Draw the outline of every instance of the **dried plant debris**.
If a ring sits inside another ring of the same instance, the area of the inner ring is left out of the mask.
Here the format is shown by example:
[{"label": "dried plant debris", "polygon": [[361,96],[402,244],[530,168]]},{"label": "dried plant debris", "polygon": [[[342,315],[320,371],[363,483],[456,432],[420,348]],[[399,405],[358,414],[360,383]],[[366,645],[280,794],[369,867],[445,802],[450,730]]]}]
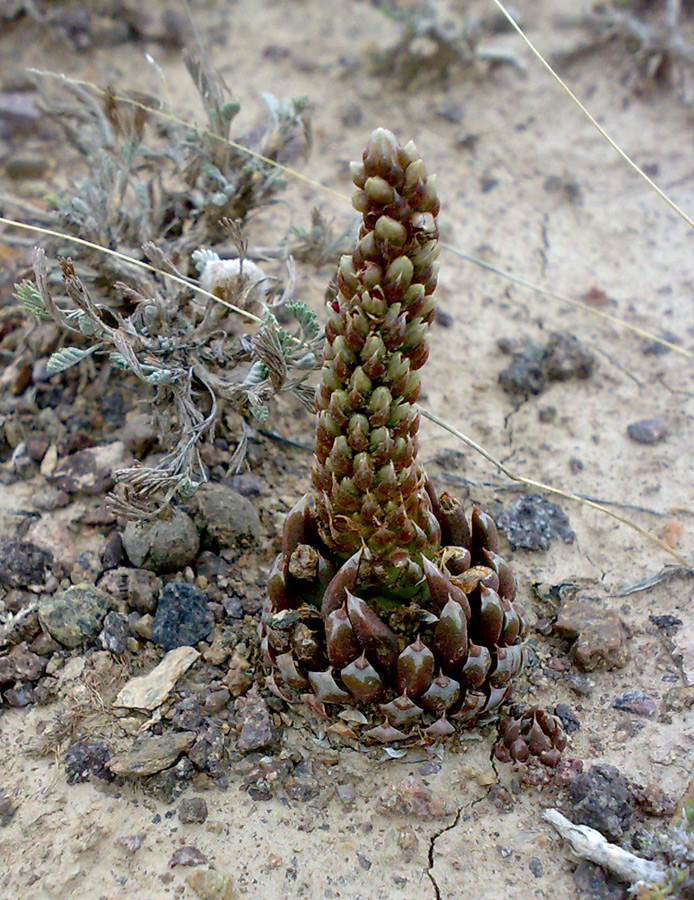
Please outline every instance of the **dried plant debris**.
[{"label": "dried plant debris", "polygon": [[[281,327],[262,299],[258,267],[235,264],[233,277],[209,280],[214,294],[221,284],[227,294],[246,307],[253,298],[264,315],[255,334],[235,336],[227,309],[211,297],[200,303],[191,292],[182,292],[173,298],[129,292],[136,308],[127,318],[96,303],[68,260],[62,262],[63,283],[70,303],[57,304],[48,286],[48,269],[44,252],[37,249],[34,262],[35,283],[26,281],[17,286],[17,297],[29,314],[55,322],[75,341],[54,353],[48,361],[48,374],[58,374],[95,355],[106,355],[110,366],[133,375],[151,390],[156,427],[164,454],[154,467],[139,465],[117,471],[115,477],[120,489],[112,499],[120,513],[130,518],[148,518],[162,511],[174,497],[189,498],[208,475],[200,453],[203,440],[212,439],[221,419],[219,413],[221,401],[237,413],[264,423],[269,415],[269,400],[279,392],[290,392],[310,407],[312,393],[305,381],[317,362],[321,340],[317,318],[302,302],[287,301],[284,308],[297,324],[293,331]],[[216,255],[203,252],[197,257],[202,266],[223,265]],[[231,465],[238,470],[243,461],[245,432]]]},{"label": "dried plant debris", "polygon": [[590,37],[579,41],[575,47],[554,55],[555,62],[566,62],[587,55],[615,42],[622,44],[632,53],[636,66],[637,87],[641,88],[650,82],[676,86],[688,102],[694,100],[692,78],[694,59],[694,36],[692,32],[692,4],[681,0],[614,0],[595,4],[577,22],[590,31]]},{"label": "dried plant debris", "polygon": [[694,886],[694,801],[688,801],[676,822],[658,831],[640,833],[636,842],[640,856],[611,843],[600,831],[585,825],[575,825],[555,810],[545,811],[544,818],[553,825],[562,837],[569,841],[575,854],[598,864],[615,875],[622,881],[630,885],[629,895],[640,900],[672,900],[691,897]]},{"label": "dried plant debris", "polygon": [[375,73],[391,78],[403,88],[411,89],[415,86],[448,79],[452,72],[469,70],[480,65],[511,64],[522,70],[524,65],[511,49],[482,43],[483,38],[496,23],[489,20],[475,20],[467,18],[460,22],[454,12],[447,9],[447,5],[439,0],[423,0],[415,4],[405,4],[392,0],[374,0],[374,4],[386,15],[397,23],[400,29],[400,38],[394,46],[374,56],[373,65]]},{"label": "dried plant debris", "polygon": [[[198,129],[181,122],[159,97],[131,93],[119,98],[111,87],[101,95],[85,84],[37,72],[35,78],[47,117],[53,118],[90,170],[80,183],[52,198],[59,226],[90,242],[133,255],[147,242],[155,242],[174,263],[188,262],[191,251],[199,246],[226,242],[228,235],[223,225],[224,218],[243,220],[251,210],[272,201],[285,185],[283,174],[276,164],[294,166],[311,151],[311,130],[306,100],[279,100],[267,93],[263,98],[270,115],[270,123],[232,141],[232,122],[241,108],[218,74],[212,71],[202,54],[185,54],[186,63],[200,95],[205,117]],[[96,251],[84,253],[81,249],[81,259],[110,279],[115,275],[132,282],[143,277],[125,263]]]}]

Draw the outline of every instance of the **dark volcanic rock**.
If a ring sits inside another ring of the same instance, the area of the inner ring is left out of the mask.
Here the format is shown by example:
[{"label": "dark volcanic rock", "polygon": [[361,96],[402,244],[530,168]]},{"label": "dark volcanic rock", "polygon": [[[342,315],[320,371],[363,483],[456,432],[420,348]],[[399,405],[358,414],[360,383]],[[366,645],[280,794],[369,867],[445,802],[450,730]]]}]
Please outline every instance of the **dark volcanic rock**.
[{"label": "dark volcanic rock", "polygon": [[573,542],[575,536],[570,526],[568,518],[562,509],[539,495],[531,495],[522,497],[498,517],[497,522],[500,528],[504,530],[512,549],[522,549],[534,551],[549,549],[552,539],[557,538],[569,544]]},{"label": "dark volcanic rock", "polygon": [[572,782],[569,789],[571,800],[571,819],[574,823],[589,826],[601,832],[609,841],[618,842],[631,824],[633,816],[633,802],[629,782],[615,767],[607,765],[599,765],[590,768],[587,772],[579,774]]},{"label": "dark volcanic rock", "polygon": [[208,601],[204,593],[194,586],[185,583],[173,582],[164,586],[152,627],[152,641],[168,651],[180,646],[193,646],[208,636],[214,624],[214,617],[209,608]]},{"label": "dark volcanic rock", "polygon": [[14,538],[1,538],[0,543],[0,582],[10,587],[23,587],[33,585],[43,585],[47,571],[53,563],[52,553],[32,543]]},{"label": "dark volcanic rock", "polygon": [[64,762],[68,784],[87,782],[91,777],[106,781],[112,781],[114,776],[105,765],[113,755],[108,745],[102,741],[81,740],[71,746],[65,754]]},{"label": "dark volcanic rock", "polygon": [[511,364],[499,374],[499,382],[504,390],[511,395],[524,398],[541,393],[549,382],[568,380],[572,378],[585,379],[592,374],[595,364],[595,357],[583,348],[577,339],[570,335],[552,334],[546,344],[536,341],[524,340],[514,344],[505,339],[499,342],[500,349],[504,352],[511,353],[512,359]]}]

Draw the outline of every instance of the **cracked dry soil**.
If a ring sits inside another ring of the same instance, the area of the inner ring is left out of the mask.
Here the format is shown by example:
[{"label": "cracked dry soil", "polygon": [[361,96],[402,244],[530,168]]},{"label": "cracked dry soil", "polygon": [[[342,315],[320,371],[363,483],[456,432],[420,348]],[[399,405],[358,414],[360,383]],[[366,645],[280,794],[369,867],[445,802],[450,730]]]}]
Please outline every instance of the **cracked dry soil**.
[{"label": "cracked dry soil", "polygon": [[[233,876],[238,895],[271,900],[461,900],[471,896],[489,900],[585,896],[572,877],[576,863],[541,819],[543,807],[569,807],[565,787],[524,788],[508,766],[489,764],[496,728],[479,729],[446,744],[441,755],[411,752],[399,759],[328,741],[293,711],[281,745],[312,755],[321,791],[308,801],[295,800],[280,790],[267,801],[251,799],[231,768],[227,790],[200,781],[185,796],[204,796],[210,814],[204,823],[181,823],[173,805],[146,796],[137,785],[67,784],[60,754],[36,756],[37,741],[60,711],[52,706],[0,711],[0,786],[17,811],[0,829],[0,900],[195,899],[185,868],[168,864],[179,846],[195,846],[219,871]],[[366,2],[261,2],[250,4],[194,3],[194,13],[213,60],[241,101],[243,128],[253,125],[263,91],[312,99],[314,147],[308,174],[342,193],[349,191],[347,162],[361,152],[365,136],[379,124],[415,141],[430,171],[438,172],[443,240],[484,260],[572,297],[606,295],[605,310],[657,334],[669,332],[690,352],[694,347],[691,308],[694,281],[689,231],[621,162],[509,33],[492,39],[519,52],[527,70],[456,71],[447,80],[404,92],[370,72],[370,54],[396,40],[397,27]],[[444,252],[438,297],[446,319],[434,327],[434,351],[424,375],[423,404],[460,428],[517,472],[608,502],[655,535],[680,522],[679,551],[694,556],[691,463],[693,398],[689,360],[673,352],[653,353],[648,343],[616,325],[517,287]],[[682,633],[693,634],[692,582],[679,576],[623,597],[618,592],[658,572],[670,559],[636,533],[591,510],[562,502],[576,536],[572,545],[554,541],[547,552],[503,551],[514,567],[522,600],[530,616],[529,665],[514,690],[518,702],[568,705],[581,725],[572,735],[567,753],[588,765],[604,762],[679,799],[689,787],[694,767],[692,694],[672,641],[649,617],[671,615],[682,621]],[[635,95],[628,54],[611,46],[562,73],[617,140],[688,210],[694,209],[691,167],[691,116],[674,89],[653,85]],[[23,66],[37,66],[125,88],[158,90],[142,51],[156,57],[176,109],[188,117],[197,107],[178,51],[132,42],[77,54],[57,36],[24,19],[0,36],[1,87],[21,81]],[[569,582],[619,616],[626,629],[629,657],[625,668],[582,673],[568,654],[569,645],[544,625],[557,611],[533,585],[555,586]],[[546,341],[550,333],[572,334],[597,357],[595,372],[585,380],[557,381],[523,401],[502,391],[497,376],[508,364],[498,339]],[[438,483],[497,515],[520,496],[482,460],[427,421],[422,428],[421,457]],[[253,466],[265,485],[258,502],[264,531],[260,549],[250,562],[260,577],[280,518],[307,486],[310,455],[301,448],[260,439]],[[313,204],[342,226],[354,220],[348,205],[303,183],[289,183],[285,206],[260,215],[251,223],[252,243],[270,245],[284,235],[288,222],[306,224]],[[531,36],[545,53],[568,39],[557,20],[575,7],[568,2],[518,0],[515,6]],[[13,534],[42,482],[40,477],[1,488],[0,535]],[[426,816],[387,810],[379,800],[412,775],[433,797]],[[273,431],[301,445],[310,444],[311,420],[283,401],[272,419]],[[319,312],[330,271],[301,267],[298,295]],[[47,155],[50,185],[73,177],[59,145],[32,137],[28,149]],[[630,423],[658,416],[667,422],[667,437],[653,446],[636,443],[626,435]],[[635,689],[649,695],[657,710],[646,716],[612,707],[616,699]],[[94,537],[68,509],[39,516],[67,521],[80,548]],[[486,3],[452,4],[452,15],[489,13]],[[0,175],[2,186],[41,202],[29,186]],[[143,833],[140,847],[131,854],[118,839]],[[346,804],[335,789],[352,784],[355,798]],[[102,722],[117,726],[107,705]]]}]

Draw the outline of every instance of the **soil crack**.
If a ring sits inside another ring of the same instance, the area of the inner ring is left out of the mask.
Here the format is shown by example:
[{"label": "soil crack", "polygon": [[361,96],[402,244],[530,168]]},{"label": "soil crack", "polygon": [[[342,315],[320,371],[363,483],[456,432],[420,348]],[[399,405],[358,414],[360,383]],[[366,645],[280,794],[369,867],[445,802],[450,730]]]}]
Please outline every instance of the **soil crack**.
[{"label": "soil crack", "polygon": [[431,836],[429,845],[427,874],[434,888],[436,900],[442,900],[442,894],[433,873],[434,863],[434,855],[436,842],[442,835],[454,829],[458,826],[463,811],[470,809],[482,801],[487,797],[487,792],[483,796],[476,799],[467,804],[461,804],[458,808],[453,822]]}]

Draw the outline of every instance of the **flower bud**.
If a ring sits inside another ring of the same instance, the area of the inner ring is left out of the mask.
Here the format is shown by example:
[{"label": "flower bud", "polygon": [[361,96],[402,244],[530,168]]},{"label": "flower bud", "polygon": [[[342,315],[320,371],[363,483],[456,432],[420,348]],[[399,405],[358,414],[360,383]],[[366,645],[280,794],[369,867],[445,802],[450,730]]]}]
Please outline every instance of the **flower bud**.
[{"label": "flower bud", "polygon": [[357,190],[352,195],[351,201],[353,206],[356,211],[363,214],[367,212],[370,206],[370,200],[367,194],[364,190]]},{"label": "flower bud", "polygon": [[362,188],[365,186],[366,176],[363,163],[357,162],[350,162],[349,169],[350,167],[350,175],[354,184],[358,188]]},{"label": "flower bud", "polygon": [[388,216],[381,216],[377,221],[374,230],[376,237],[393,245],[398,247],[404,245],[407,239],[407,228],[396,220]]},{"label": "flower bud", "polygon": [[371,201],[379,204],[386,205],[392,202],[394,195],[393,187],[383,178],[379,176],[373,176],[365,180],[364,190]]}]

